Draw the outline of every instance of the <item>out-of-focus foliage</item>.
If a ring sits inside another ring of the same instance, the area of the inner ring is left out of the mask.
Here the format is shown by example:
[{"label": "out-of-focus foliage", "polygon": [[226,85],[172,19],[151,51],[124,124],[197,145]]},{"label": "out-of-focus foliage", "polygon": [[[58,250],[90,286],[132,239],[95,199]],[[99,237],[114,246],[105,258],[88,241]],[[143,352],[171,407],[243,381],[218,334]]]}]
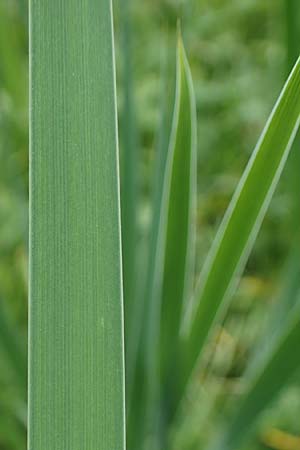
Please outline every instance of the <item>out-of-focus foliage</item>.
[{"label": "out-of-focus foliage", "polygon": [[[162,110],[166,111],[164,128],[169,129],[174,90],[176,22],[179,16],[194,81],[198,118],[198,171],[197,268],[201,266],[236,185],[298,49],[291,41],[299,13],[286,14],[291,9],[297,11],[298,0],[158,0],[146,1],[132,0],[129,4],[133,92],[135,101],[135,116],[138,132],[136,158],[138,187],[141,194],[138,199],[138,237],[142,247],[147,236],[151,217],[150,208],[157,145],[165,139],[160,126]],[[290,286],[290,265],[286,260],[299,238],[295,229],[295,182],[296,158],[292,156],[272,203],[229,313],[204,354],[206,368],[186,399],[182,414],[172,432],[173,450],[196,450],[205,448],[214,436],[219,425],[229,420],[245,387],[245,369],[264,331],[279,327],[284,310],[276,307],[276,302]],[[28,78],[27,0],[1,0],[0,5],[0,311],[15,343],[13,347],[21,359],[26,357],[27,306],[28,112],[27,90]],[[258,430],[245,450],[300,448],[299,437],[300,384],[298,374],[261,418]],[[26,393],[14,360],[2,344],[0,348],[0,448],[4,450],[25,450],[26,425]],[[114,4],[116,28],[118,91],[121,124],[127,99],[122,74],[124,46],[122,28],[121,1]],[[125,138],[121,128],[121,152],[126,146]],[[273,323],[269,323],[270,310]],[[143,278],[140,270],[137,278]]]},{"label": "out-of-focus foliage", "polygon": [[16,2],[3,0],[0,5],[0,292],[1,334],[5,334],[5,339],[1,339],[0,356],[0,447],[4,449],[24,448],[26,413],[26,344],[27,322],[27,242],[28,174],[28,120],[27,87],[28,80],[27,69],[27,33],[23,16],[20,9],[21,4]]}]

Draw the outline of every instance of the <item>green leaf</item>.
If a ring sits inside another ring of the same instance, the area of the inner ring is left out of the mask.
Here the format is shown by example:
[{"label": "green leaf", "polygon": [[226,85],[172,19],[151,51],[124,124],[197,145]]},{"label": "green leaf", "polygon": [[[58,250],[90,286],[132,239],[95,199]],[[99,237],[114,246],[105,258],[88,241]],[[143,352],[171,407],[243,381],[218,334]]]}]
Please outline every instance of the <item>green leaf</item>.
[{"label": "green leaf", "polygon": [[146,423],[153,428],[153,416],[157,422],[161,419],[154,413],[159,401],[161,385],[161,374],[165,383],[166,377],[173,367],[174,357],[178,352],[179,324],[181,319],[183,304],[187,294],[191,289],[191,283],[193,276],[193,251],[192,205],[195,205],[196,177],[196,117],[194,96],[189,68],[182,42],[179,37],[177,52],[177,72],[176,95],[170,141],[165,166],[162,189],[161,200],[156,197],[153,226],[157,232],[152,235],[153,239],[151,243],[147,285],[148,299],[146,303],[149,308],[147,317],[148,323],[145,360],[147,383],[147,404]]},{"label": "green leaf", "polygon": [[281,93],[242,177],[218,232],[214,243],[206,261],[199,279],[195,299],[194,310],[187,315],[185,325],[185,338],[183,346],[183,353],[185,357],[185,372],[182,380],[179,384],[179,395],[181,395],[184,387],[202,352],[205,344],[214,324],[222,317],[226,310],[232,294],[249,255],[286,161],[292,143],[299,125],[300,101],[300,60],[298,60]]},{"label": "green leaf", "polygon": [[121,450],[125,449],[124,414],[123,312],[122,307],[118,157],[116,117],[115,71],[111,0],[89,0],[82,2],[75,0],[30,0],[30,65],[31,69],[30,166],[30,286],[29,347],[29,450],[90,449]]},{"label": "green leaf", "polygon": [[190,70],[182,41],[178,39],[177,61],[176,97],[166,170],[164,192],[165,198],[162,227],[165,229],[162,279],[161,306],[160,355],[160,366],[162,374],[162,381],[170,386],[170,379],[174,379],[172,373],[177,368],[179,345],[179,331],[185,303],[191,296],[194,278],[195,221],[196,201],[197,150],[196,145],[196,109],[194,92]]},{"label": "green leaf", "polygon": [[296,314],[292,314],[282,335],[260,368],[240,404],[233,420],[226,430],[225,434],[221,438],[219,443],[213,448],[216,450],[233,450],[239,448],[253,430],[260,414],[268,407],[270,403],[286,384],[300,366],[299,352],[300,334],[300,312],[298,307]]}]

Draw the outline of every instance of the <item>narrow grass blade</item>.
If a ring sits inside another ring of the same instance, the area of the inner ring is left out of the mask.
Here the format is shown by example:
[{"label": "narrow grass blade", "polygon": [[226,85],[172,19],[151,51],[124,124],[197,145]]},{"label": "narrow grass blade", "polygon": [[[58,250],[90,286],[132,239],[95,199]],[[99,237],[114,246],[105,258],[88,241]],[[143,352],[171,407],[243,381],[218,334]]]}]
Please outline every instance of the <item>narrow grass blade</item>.
[{"label": "narrow grass blade", "polygon": [[[196,178],[196,157],[195,106],[191,78],[181,38],[178,40],[177,57],[177,78],[176,97],[172,130],[165,166],[162,189],[161,199],[156,205],[153,225],[157,231],[150,256],[148,282],[147,286],[148,290],[148,324],[146,343],[145,369],[147,380],[147,404],[146,423],[153,427],[154,412],[160,400],[161,365],[163,357],[167,354],[167,365],[171,366],[179,335],[179,326],[183,305],[183,300],[186,293],[191,284],[188,278],[193,272],[192,258],[189,245],[192,245],[191,230],[192,203],[194,199]],[[160,420],[156,413],[155,422]],[[167,317],[168,310],[172,317]],[[168,355],[166,348],[170,345]],[[169,327],[167,332],[164,327]],[[165,365],[163,371],[167,370]]]},{"label": "narrow grass blade", "polygon": [[162,374],[162,381],[169,384],[178,361],[178,344],[180,327],[185,301],[191,297],[194,272],[195,226],[194,220],[196,209],[196,172],[197,168],[196,141],[196,109],[194,92],[190,70],[184,48],[180,38],[178,42],[177,65],[176,96],[166,171],[164,195],[166,199],[164,206],[165,223],[161,223],[166,230],[164,249],[163,273],[161,299],[160,361],[160,367]]},{"label": "narrow grass blade", "polygon": [[30,294],[29,341],[29,450],[90,449],[121,450],[125,449],[124,416],[123,314],[122,306],[118,161],[118,149],[116,119],[115,74],[111,0],[79,2],[75,0],[30,0],[31,127],[30,150]]},{"label": "narrow grass blade", "polygon": [[238,277],[243,269],[253,245],[268,206],[286,161],[292,143],[299,125],[300,103],[300,61],[299,59],[281,93],[242,177],[218,232],[211,251],[206,261],[198,283],[195,299],[195,308],[191,315],[187,316],[183,354],[186,356],[185,371],[181,385],[178,389],[183,389],[199,357],[202,353],[203,347],[214,324],[226,310],[231,295],[237,283]]},{"label": "narrow grass blade", "polygon": [[232,422],[227,429],[224,435],[214,450],[232,450],[240,448],[240,446],[247,438],[253,430],[258,419],[261,413],[268,407],[270,403],[286,384],[300,366],[299,352],[300,332],[300,312],[298,307],[297,312],[290,319],[285,331],[276,344],[274,349],[265,361],[242,401]]}]

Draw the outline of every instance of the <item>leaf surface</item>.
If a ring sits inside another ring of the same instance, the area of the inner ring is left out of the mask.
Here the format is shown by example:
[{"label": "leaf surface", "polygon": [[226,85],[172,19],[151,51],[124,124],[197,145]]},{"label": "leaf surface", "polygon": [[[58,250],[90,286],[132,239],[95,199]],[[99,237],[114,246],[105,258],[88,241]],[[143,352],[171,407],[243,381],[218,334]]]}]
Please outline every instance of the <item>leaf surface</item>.
[{"label": "leaf surface", "polygon": [[29,450],[91,449],[120,450],[125,449],[124,416],[123,308],[122,304],[118,156],[116,113],[114,53],[111,0],[67,0],[30,0],[30,65],[31,69],[30,166],[30,301],[29,328]]}]

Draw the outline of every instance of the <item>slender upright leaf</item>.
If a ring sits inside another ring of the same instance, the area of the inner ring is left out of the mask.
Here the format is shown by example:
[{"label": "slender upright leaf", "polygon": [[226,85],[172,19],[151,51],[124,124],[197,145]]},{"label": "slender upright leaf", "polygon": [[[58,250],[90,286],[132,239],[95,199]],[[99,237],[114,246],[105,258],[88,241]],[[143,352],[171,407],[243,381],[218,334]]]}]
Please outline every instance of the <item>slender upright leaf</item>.
[{"label": "slender upright leaf", "polygon": [[215,241],[201,273],[195,297],[195,306],[192,317],[188,315],[185,325],[185,338],[183,354],[186,356],[185,371],[179,390],[180,395],[199,357],[202,353],[203,347],[214,324],[225,311],[240,274],[245,264],[258,232],[262,221],[286,161],[292,143],[299,125],[300,103],[300,60],[298,60],[281,93],[242,177],[218,232]]},{"label": "slender upright leaf", "polygon": [[174,378],[172,374],[178,362],[178,343],[180,327],[185,301],[191,297],[194,271],[195,228],[194,220],[196,207],[196,172],[197,168],[196,149],[196,107],[191,74],[182,41],[179,39],[178,47],[177,64],[176,96],[168,156],[165,183],[165,189],[168,193],[168,199],[164,205],[165,223],[161,225],[166,229],[164,248],[164,256],[161,301],[161,314],[160,349],[161,357],[160,362],[163,382],[170,383]]},{"label": "slender upright leaf", "polygon": [[[146,420],[152,428],[154,414],[156,422],[161,419],[154,412],[160,400],[161,369],[164,374],[162,379],[166,380],[166,369],[170,370],[178,349],[179,326],[185,294],[191,286],[191,281],[188,277],[193,274],[193,264],[189,246],[192,242],[191,235],[191,219],[193,198],[195,194],[196,164],[195,141],[196,137],[195,124],[195,105],[191,77],[181,38],[179,37],[177,51],[177,72],[176,95],[171,135],[165,167],[160,206],[155,212],[158,216],[158,221],[154,216],[154,223],[157,227],[155,246],[150,255],[149,275],[148,284],[149,290],[147,303],[149,307],[146,353],[147,399],[147,415]],[[170,350],[167,355],[167,346]]]},{"label": "slender upright leaf", "polygon": [[51,0],[30,0],[31,128],[30,158],[31,168],[30,193],[30,306],[29,329],[29,450],[93,449],[124,450],[124,403],[123,324],[120,249],[118,155],[116,119],[115,76],[111,0]]}]

